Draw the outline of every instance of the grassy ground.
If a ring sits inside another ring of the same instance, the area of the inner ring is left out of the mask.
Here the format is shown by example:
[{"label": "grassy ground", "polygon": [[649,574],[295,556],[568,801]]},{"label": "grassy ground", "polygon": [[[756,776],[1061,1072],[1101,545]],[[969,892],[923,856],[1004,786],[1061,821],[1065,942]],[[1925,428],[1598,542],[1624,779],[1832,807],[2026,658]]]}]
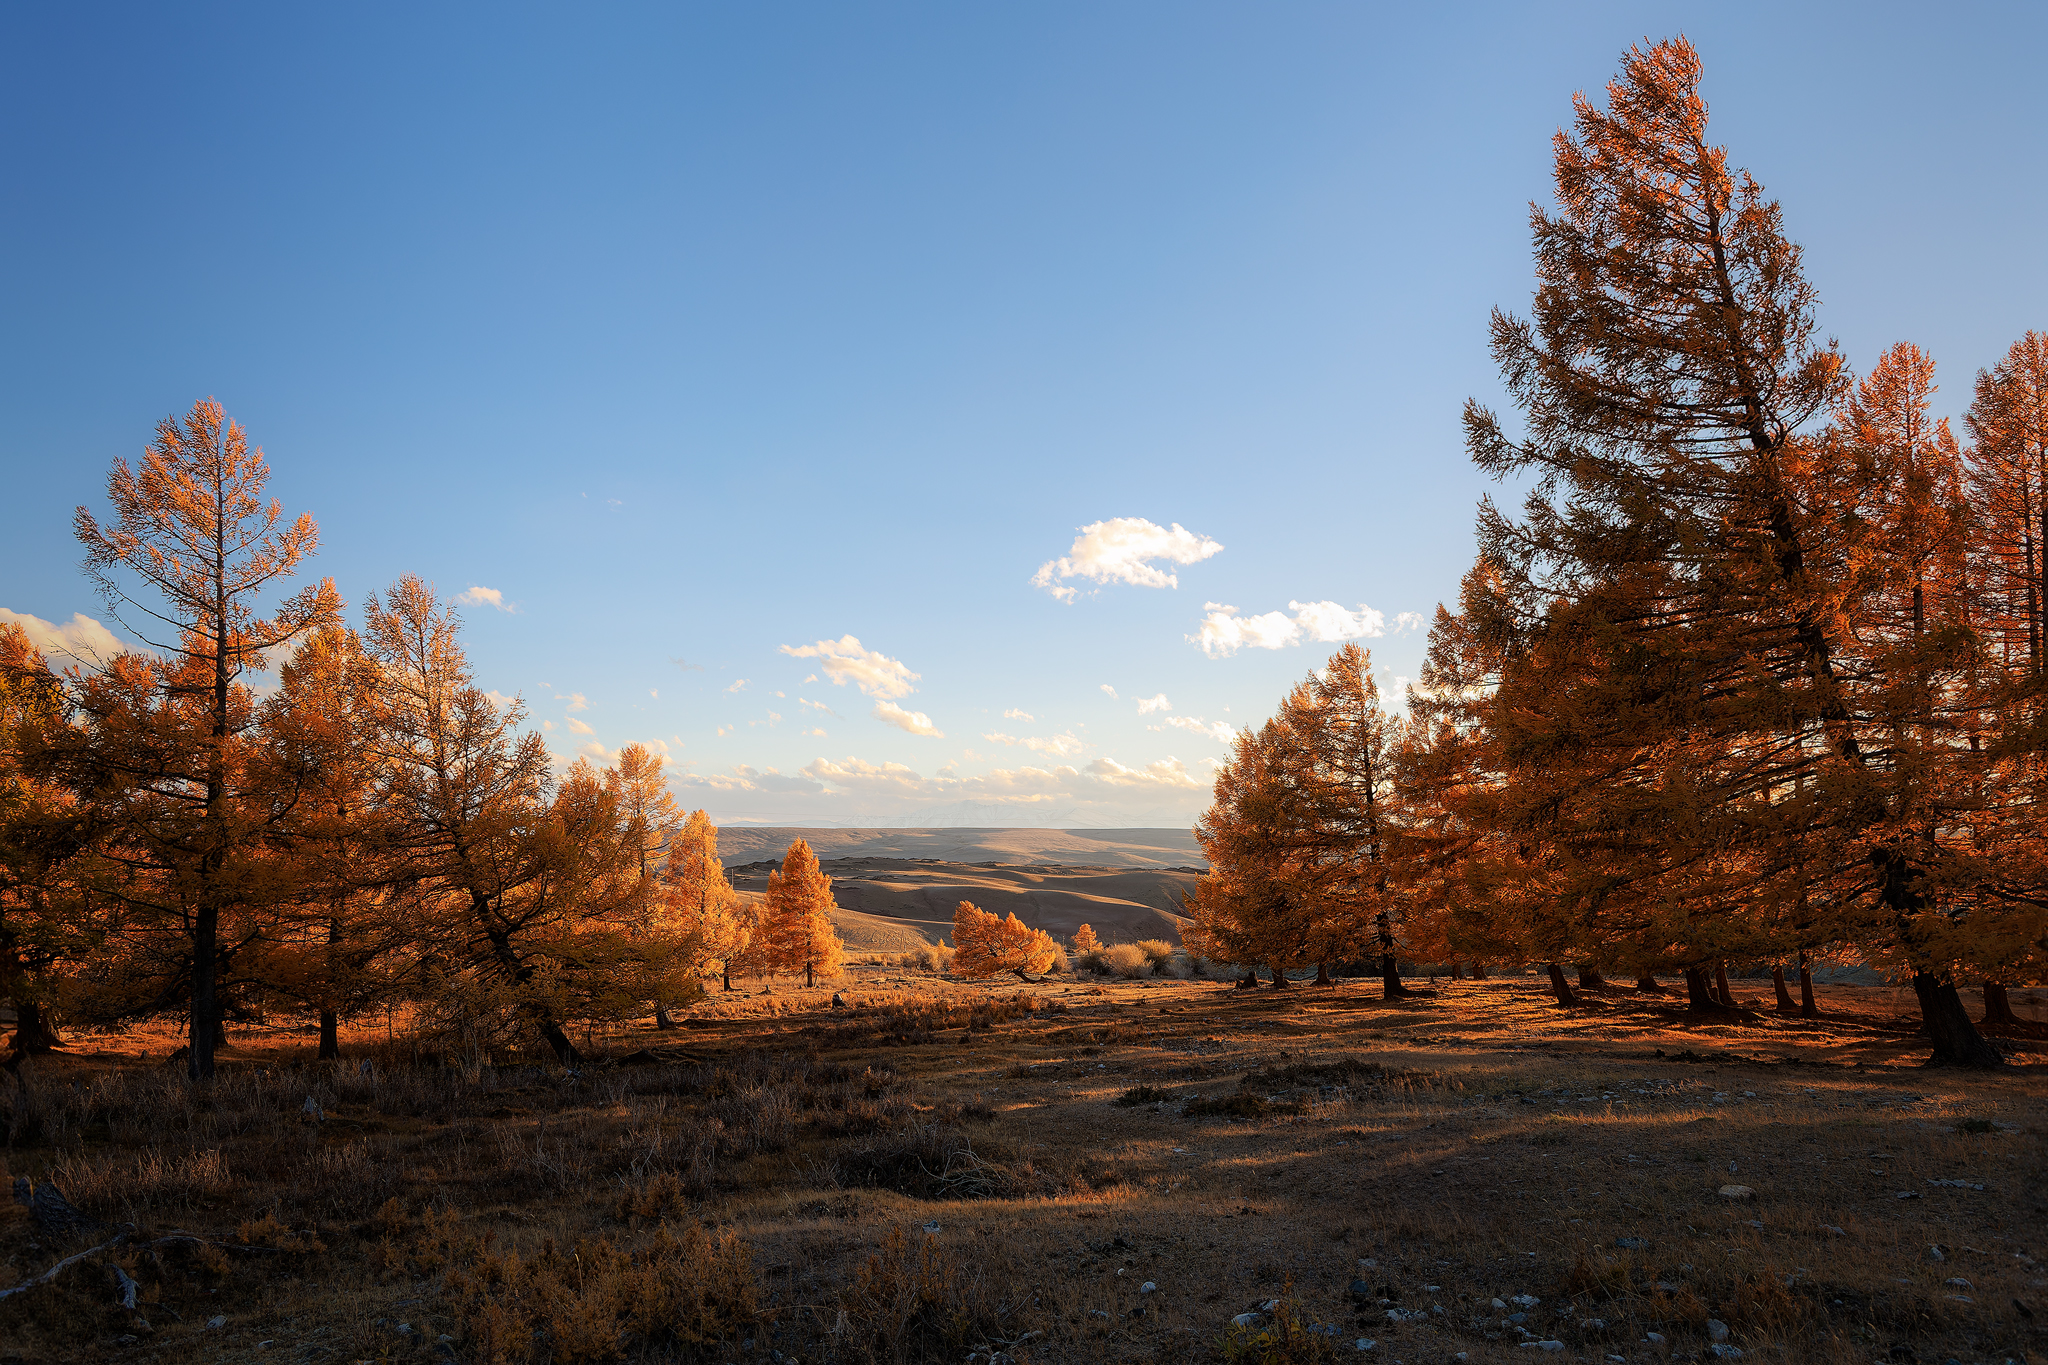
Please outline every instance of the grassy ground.
[{"label": "grassy ground", "polygon": [[[128,1241],[0,1304],[0,1362],[509,1360],[906,1361],[1703,1360],[1732,1345],[1746,1361],[2039,1360],[2048,1348],[2048,1194],[2043,1054],[1993,1076],[1924,1070],[1898,991],[1823,987],[1823,1020],[1701,1020],[1625,988],[1560,1011],[1535,978],[1437,983],[1433,994],[1383,1003],[1376,982],[1251,992],[1202,981],[969,985],[867,963],[829,988],[751,982],[696,1009],[684,1030],[591,1036],[600,1060],[569,1074],[534,1057],[427,1057],[380,1023],[346,1039],[344,1063],[316,1065],[302,1025],[237,1031],[213,1091],[195,1096],[172,1064],[168,1031],[78,1038],[67,1055],[28,1062],[32,1114],[16,1094],[10,1172],[52,1183],[102,1226],[54,1236],[9,1204],[0,1229],[0,1289],[132,1227]],[[136,1309],[121,1308],[115,1264],[138,1285]]]}]

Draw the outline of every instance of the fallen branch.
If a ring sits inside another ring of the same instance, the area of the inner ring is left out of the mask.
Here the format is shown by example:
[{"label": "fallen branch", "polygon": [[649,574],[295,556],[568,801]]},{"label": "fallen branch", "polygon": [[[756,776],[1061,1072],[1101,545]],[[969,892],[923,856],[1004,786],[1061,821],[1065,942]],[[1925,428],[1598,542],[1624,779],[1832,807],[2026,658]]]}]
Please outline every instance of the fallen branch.
[{"label": "fallen branch", "polygon": [[0,1300],[52,1281],[64,1270],[79,1262],[112,1249],[131,1239],[132,1233],[124,1232],[103,1244],[75,1254],[62,1260],[42,1274],[13,1287],[0,1291]]}]

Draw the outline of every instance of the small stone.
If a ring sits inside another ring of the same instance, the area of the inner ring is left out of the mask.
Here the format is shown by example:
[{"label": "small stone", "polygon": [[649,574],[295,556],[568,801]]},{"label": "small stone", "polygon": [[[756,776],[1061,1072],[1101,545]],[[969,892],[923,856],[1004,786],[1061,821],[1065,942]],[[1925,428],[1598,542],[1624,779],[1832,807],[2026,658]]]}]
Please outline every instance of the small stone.
[{"label": "small stone", "polygon": [[[1248,1312],[1237,1315],[1231,1319],[1231,1326],[1247,1329],[1256,1327],[1260,1322],[1262,1315],[1255,1312]],[[1107,1313],[1095,1309],[1094,1315],[1100,1317],[1108,1317]]]},{"label": "small stone", "polygon": [[1519,1325],[1523,1323],[1527,1320],[1527,1314],[1524,1312],[1518,1312],[1507,1316],[1506,1321],[1512,1324]]},{"label": "small stone", "polygon": [[1548,1352],[1559,1352],[1565,1350],[1565,1345],[1561,1340],[1551,1339],[1541,1339],[1521,1342],[1519,1346],[1527,1348],[1531,1347]]},{"label": "small stone", "polygon": [[1517,1305],[1526,1309],[1537,1306],[1542,1302],[1539,1297],[1527,1294],[1513,1296],[1511,1301]]},{"label": "small stone", "polygon": [[1140,1288],[1140,1293],[1147,1295],[1157,1292],[1158,1287],[1155,1282],[1147,1281]]},{"label": "small stone", "polygon": [[302,1106],[302,1112],[312,1118],[316,1124],[324,1120],[324,1112],[317,1099],[309,1095]]},{"label": "small stone", "polygon": [[1835,1237],[1841,1237],[1846,1235],[1845,1230],[1838,1226],[1824,1224],[1819,1226],[1821,1231],[1827,1235]]},{"label": "small stone", "polygon": [[835,992],[831,1001],[831,1007],[837,1009],[846,1007],[842,994]]},{"label": "small stone", "polygon": [[1349,1283],[1347,1292],[1354,1298],[1368,1298],[1373,1296],[1371,1288],[1368,1282],[1362,1279],[1355,1279]]},{"label": "small stone", "polygon": [[1592,1318],[1584,1321],[1583,1325],[1586,1329],[1595,1331],[1604,1330],[1606,1324],[1604,1319],[1596,1318]]},{"label": "small stone", "polygon": [[1644,1340],[1647,1344],[1658,1345],[1665,1344],[1666,1338],[1660,1333],[1653,1331],[1646,1333]]},{"label": "small stone", "polygon": [[1374,1351],[1378,1345],[1376,1339],[1368,1338],[1358,1338],[1355,1343],[1355,1350],[1361,1353]]},{"label": "small stone", "polygon": [[941,1231],[941,1224],[936,1220],[929,1220],[923,1226],[923,1231],[929,1235],[935,1235]]},{"label": "small stone", "polygon": [[1726,1344],[1712,1344],[1709,1348],[1710,1353],[1716,1358],[1725,1359],[1739,1359],[1743,1353],[1739,1347]]},{"label": "small stone", "polygon": [[1961,1289],[1969,1289],[1973,1288],[1971,1282],[1963,1278],[1958,1277],[1949,1279],[1944,1282],[1946,1286]]},{"label": "small stone", "polygon": [[209,1329],[217,1329],[222,1327],[226,1324],[227,1318],[223,1315],[217,1315],[207,1320],[205,1326]]},{"label": "small stone", "polygon": [[1361,1268],[1369,1270],[1378,1268],[1376,1260],[1369,1258],[1360,1258],[1358,1263]]},{"label": "small stone", "polygon": [[1928,1249],[1930,1258],[1937,1262],[1945,1261],[1946,1257],[1943,1249],[1940,1245],[1930,1245]]},{"label": "small stone", "polygon": [[1728,1340],[1730,1333],[1726,1323],[1719,1320],[1709,1319],[1706,1323],[1706,1330],[1710,1341],[1719,1342],[1724,1342]]},{"label": "small stone", "polygon": [[1753,1188],[1737,1184],[1730,1184],[1720,1187],[1718,1192],[1720,1197],[1735,1201],[1746,1201],[1754,1198],[1755,1192]]},{"label": "small stone", "polygon": [[1507,1305],[1502,1299],[1496,1297],[1491,1300],[1491,1305],[1494,1309],[1499,1310],[1505,1309]]},{"label": "small stone", "polygon": [[1639,1237],[1624,1237],[1616,1239],[1615,1246],[1620,1249],[1647,1249],[1649,1243],[1647,1239]]}]

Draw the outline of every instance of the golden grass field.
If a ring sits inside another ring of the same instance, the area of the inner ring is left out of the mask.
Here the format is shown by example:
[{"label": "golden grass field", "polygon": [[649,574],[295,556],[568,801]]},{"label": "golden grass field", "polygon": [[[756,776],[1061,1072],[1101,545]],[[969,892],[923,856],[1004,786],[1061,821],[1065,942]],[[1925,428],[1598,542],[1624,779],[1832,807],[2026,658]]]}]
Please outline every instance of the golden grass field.
[{"label": "golden grass field", "polygon": [[[591,1034],[594,1060],[571,1075],[534,1057],[423,1055],[382,1021],[346,1036],[342,1063],[314,1064],[312,1032],[297,1022],[234,1030],[211,1093],[195,1095],[174,1063],[169,1029],[75,1038],[65,1054],[28,1061],[12,1115],[9,1174],[52,1183],[99,1226],[55,1236],[10,1202],[0,1230],[0,1290],[124,1233],[122,1243],[0,1303],[0,1362],[851,1361],[1712,1361],[2039,1361],[2048,1330],[2048,1055],[2021,1052],[2001,1075],[1923,1070],[1902,991],[1823,986],[1818,1023],[1755,1013],[1716,1023],[1618,987],[1564,1011],[1535,976],[1434,983],[1434,992],[1388,1004],[1375,981],[1254,993],[1207,981],[962,983],[869,961],[827,987],[749,982],[694,1009],[682,1031]],[[136,1308],[121,1308],[115,1266],[136,1284]],[[2018,1012],[2040,1019],[2042,992],[2017,992]]]}]

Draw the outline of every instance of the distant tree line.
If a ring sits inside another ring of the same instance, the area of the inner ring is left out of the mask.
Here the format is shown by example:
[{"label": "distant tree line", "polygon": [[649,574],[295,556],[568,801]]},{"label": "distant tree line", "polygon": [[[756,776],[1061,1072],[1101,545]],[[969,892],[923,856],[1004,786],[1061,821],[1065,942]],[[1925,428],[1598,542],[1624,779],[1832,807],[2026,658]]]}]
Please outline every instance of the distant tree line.
[{"label": "distant tree line", "polygon": [[[15,1058],[54,1043],[56,1017],[103,1026],[168,1014],[190,1018],[189,1074],[210,1077],[224,1019],[271,1004],[318,1015],[321,1057],[338,1055],[338,1022],[407,1001],[423,1025],[476,1048],[536,1035],[565,1063],[578,1060],[569,1024],[668,1013],[699,996],[707,974],[840,971],[829,879],[800,840],[756,903],[730,888],[704,811],[684,817],[650,749],[628,744],[602,769],[584,758],[560,772],[516,699],[505,701],[475,686],[452,608],[415,576],[371,596],[351,627],[330,580],[278,599],[318,542],[311,516],[283,523],[261,453],[210,399],[161,424],[139,468],[117,460],[109,479],[110,522],[77,512],[89,572],[119,618],[151,647],[57,672],[16,625],[0,625],[0,991],[16,1005]],[[249,675],[274,668],[275,686],[258,693]]]},{"label": "distant tree line", "polygon": [[[1990,1022],[2012,1025],[2005,987],[2042,981],[2048,936],[2048,336],[2030,331],[1977,380],[1962,439],[1930,414],[1935,363],[1911,342],[1893,345],[1861,379],[1815,330],[1816,299],[1775,203],[1708,138],[1697,53],[1682,39],[1630,51],[1602,109],[1582,95],[1555,143],[1556,210],[1531,209],[1538,285],[1531,317],[1492,316],[1491,348],[1521,420],[1514,431],[1476,402],[1464,412],[1468,452],[1481,469],[1527,487],[1519,516],[1486,501],[1457,611],[1438,608],[1425,669],[1400,722],[1381,711],[1365,651],[1349,646],[1288,696],[1270,723],[1240,736],[1198,833],[1215,869],[1193,902],[1190,943],[1215,956],[1287,967],[1371,958],[1397,994],[1396,960],[1544,963],[1562,1003],[1602,974],[1684,973],[1696,1008],[1726,1007],[1725,962],[1777,965],[1780,1007],[1814,1013],[1807,967],[1816,954],[1847,949],[1913,983],[1937,1062],[1991,1066],[2000,1060],[1961,1008],[1956,982],[1982,982]],[[1807,990],[1795,1008],[1784,983],[1789,968]]]}]

